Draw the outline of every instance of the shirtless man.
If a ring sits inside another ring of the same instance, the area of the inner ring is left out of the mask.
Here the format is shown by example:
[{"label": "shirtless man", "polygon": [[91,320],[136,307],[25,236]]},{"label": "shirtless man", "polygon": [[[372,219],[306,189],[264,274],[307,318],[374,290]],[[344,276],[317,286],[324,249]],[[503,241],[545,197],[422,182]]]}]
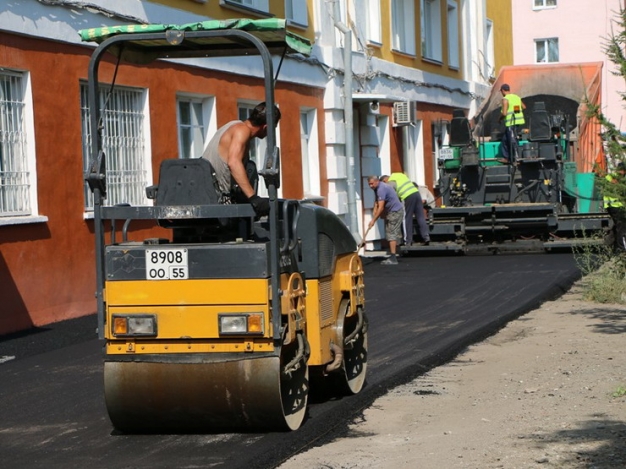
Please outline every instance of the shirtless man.
[{"label": "shirtless man", "polygon": [[[266,215],[269,211],[269,199],[257,195],[248,178],[245,165],[249,157],[249,143],[254,138],[264,139],[267,135],[266,103],[259,103],[253,110],[248,119],[244,121],[237,120],[229,122],[219,129],[210,141],[206,150],[202,156],[210,162],[215,172],[218,187],[221,193],[221,199],[226,203],[230,203],[234,187],[233,180],[239,187],[243,195],[249,200],[258,216]],[[274,124],[277,125],[281,115],[278,107],[274,106]]]}]

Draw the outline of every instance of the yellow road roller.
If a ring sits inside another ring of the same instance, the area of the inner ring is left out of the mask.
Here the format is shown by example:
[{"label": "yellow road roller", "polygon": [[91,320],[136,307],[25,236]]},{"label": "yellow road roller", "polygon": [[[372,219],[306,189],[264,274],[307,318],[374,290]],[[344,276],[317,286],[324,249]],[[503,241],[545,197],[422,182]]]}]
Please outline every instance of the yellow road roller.
[{"label": "yellow road roller", "polygon": [[[364,273],[354,237],[336,215],[322,206],[277,198],[280,164],[272,113],[268,113],[267,151],[262,168],[248,172],[252,183],[263,177],[269,193],[270,214],[259,219],[249,203],[220,205],[213,183],[213,170],[205,159],[172,159],[161,162],[158,184],[145,189],[152,206],[106,205],[107,186],[106,153],[102,134],[107,125],[98,92],[98,69],[103,58],[114,54],[118,65],[128,60],[235,55],[260,55],[265,75],[265,101],[270,110],[274,104],[272,55],[293,51],[305,54],[311,43],[287,31],[283,19],[210,21],[185,25],[151,25],[98,28],[79,31],[84,41],[98,42],[90,62],[88,80],[89,120],[93,133],[86,181],[93,195],[99,337],[104,340],[104,385],[106,405],[113,426],[123,433],[206,432],[297,429],[303,423],[310,389],[319,386],[335,394],[358,393],[364,385],[367,366],[367,319],[365,314]],[[165,238],[130,239],[130,224],[138,221],[144,225],[151,220],[172,235]]]}]

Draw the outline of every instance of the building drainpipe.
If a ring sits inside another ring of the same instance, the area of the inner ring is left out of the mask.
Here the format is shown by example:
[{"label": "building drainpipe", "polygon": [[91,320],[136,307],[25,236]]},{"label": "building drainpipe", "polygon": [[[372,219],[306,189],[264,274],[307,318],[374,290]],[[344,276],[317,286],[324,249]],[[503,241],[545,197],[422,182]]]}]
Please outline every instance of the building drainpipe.
[{"label": "building drainpipe", "polygon": [[357,241],[360,241],[360,239],[357,216],[356,197],[356,186],[354,152],[353,125],[352,73],[352,62],[351,41],[352,43],[351,30],[342,22],[338,20],[341,16],[339,1],[334,1],[334,26],[343,34],[345,39],[344,46],[344,109],[345,131],[345,142],[346,164],[347,186],[348,210],[349,220],[348,227]]}]

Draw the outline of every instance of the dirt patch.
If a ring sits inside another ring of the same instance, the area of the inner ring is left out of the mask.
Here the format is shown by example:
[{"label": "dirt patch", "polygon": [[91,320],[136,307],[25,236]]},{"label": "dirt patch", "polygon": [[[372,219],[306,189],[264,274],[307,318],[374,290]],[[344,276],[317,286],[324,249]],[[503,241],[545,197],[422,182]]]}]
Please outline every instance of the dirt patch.
[{"label": "dirt patch", "polygon": [[348,435],[329,444],[311,449],[285,462],[279,469],[321,468],[332,469],[365,468],[599,468],[626,468],[626,396],[621,396],[621,389],[626,386],[626,306],[600,305],[583,301],[578,283],[560,299],[545,303],[541,307],[510,323],[494,336],[469,348],[450,363],[434,369],[410,383],[394,389],[378,400],[350,425]]}]

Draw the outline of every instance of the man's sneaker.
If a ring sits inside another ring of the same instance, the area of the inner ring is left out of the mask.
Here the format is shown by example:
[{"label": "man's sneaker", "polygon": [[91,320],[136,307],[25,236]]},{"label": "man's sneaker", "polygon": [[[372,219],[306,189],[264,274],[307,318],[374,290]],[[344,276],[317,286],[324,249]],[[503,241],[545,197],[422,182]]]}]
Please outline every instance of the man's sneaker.
[{"label": "man's sneaker", "polygon": [[398,263],[397,259],[395,255],[392,255],[386,259],[382,261],[381,260],[381,265],[397,265]]}]

